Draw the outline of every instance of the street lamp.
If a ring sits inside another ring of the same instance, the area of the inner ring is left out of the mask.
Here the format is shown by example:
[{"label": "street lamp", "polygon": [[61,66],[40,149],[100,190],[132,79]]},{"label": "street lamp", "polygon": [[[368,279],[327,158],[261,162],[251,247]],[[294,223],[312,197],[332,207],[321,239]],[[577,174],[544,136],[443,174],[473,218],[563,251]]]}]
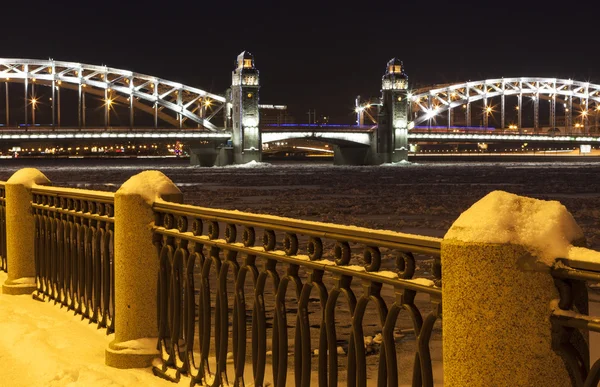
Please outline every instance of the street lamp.
[{"label": "street lamp", "polygon": [[111,98],[107,98],[105,102],[106,108],[106,126],[107,128],[110,127],[110,112],[113,101]]},{"label": "street lamp", "polygon": [[587,107],[586,105],[586,110],[582,110],[581,114],[582,120],[582,125],[584,133],[586,132],[588,128],[588,124],[587,120],[588,112]]},{"label": "street lamp", "polygon": [[36,98],[32,98],[31,102],[32,106],[32,125],[35,126],[35,112],[36,108],[37,100]]}]

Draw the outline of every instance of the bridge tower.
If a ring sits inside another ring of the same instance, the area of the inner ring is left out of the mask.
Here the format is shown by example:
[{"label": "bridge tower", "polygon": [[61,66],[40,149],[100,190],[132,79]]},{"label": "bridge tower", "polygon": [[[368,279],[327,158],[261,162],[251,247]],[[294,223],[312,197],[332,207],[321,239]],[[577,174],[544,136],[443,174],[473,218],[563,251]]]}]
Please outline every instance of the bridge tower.
[{"label": "bridge tower", "polygon": [[379,114],[378,127],[376,133],[376,152],[379,156],[379,162],[383,163],[405,161],[408,159],[408,125],[410,117],[410,102],[408,96],[408,77],[404,71],[403,62],[393,57],[387,64],[386,71],[382,78],[382,106]]},{"label": "bridge tower", "polygon": [[259,128],[259,73],[254,64],[254,56],[250,53],[245,51],[238,55],[235,69],[232,74],[232,80],[231,95],[233,112],[232,117],[232,136],[234,163],[238,164],[247,163],[254,160],[260,163],[262,152],[262,143]]}]

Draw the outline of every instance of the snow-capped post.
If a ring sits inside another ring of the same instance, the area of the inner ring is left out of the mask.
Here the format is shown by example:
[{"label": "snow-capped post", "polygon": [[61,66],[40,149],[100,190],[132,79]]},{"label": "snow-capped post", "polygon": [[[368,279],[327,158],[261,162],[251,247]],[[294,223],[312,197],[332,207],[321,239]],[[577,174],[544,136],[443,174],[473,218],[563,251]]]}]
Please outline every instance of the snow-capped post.
[{"label": "snow-capped post", "polygon": [[562,203],[528,198],[495,190],[477,202],[457,219],[445,236],[441,246],[443,289],[443,357],[445,386],[515,386],[519,385],[538,386],[571,386],[571,380],[564,361],[553,349],[554,333],[551,324],[552,307],[559,296],[549,269],[557,258],[567,257],[572,246],[584,243],[583,232]]},{"label": "snow-capped post", "polygon": [[50,181],[43,173],[34,168],[24,168],[14,173],[5,184],[6,200],[6,238],[8,276],[3,286],[2,290],[4,294],[31,294],[36,289],[35,276],[35,221],[31,205],[33,197],[32,190],[33,185],[49,185]]},{"label": "snow-capped post", "polygon": [[153,243],[153,225],[155,217],[152,207],[154,202],[161,200],[181,203],[183,199],[182,193],[172,181],[159,171],[143,171],[126,181],[115,194],[114,256],[115,326],[115,337],[106,350],[105,361],[107,365],[119,368],[137,368],[150,366],[153,359],[159,355],[157,348],[158,329],[157,324],[157,283],[159,268],[159,261],[156,248]]}]

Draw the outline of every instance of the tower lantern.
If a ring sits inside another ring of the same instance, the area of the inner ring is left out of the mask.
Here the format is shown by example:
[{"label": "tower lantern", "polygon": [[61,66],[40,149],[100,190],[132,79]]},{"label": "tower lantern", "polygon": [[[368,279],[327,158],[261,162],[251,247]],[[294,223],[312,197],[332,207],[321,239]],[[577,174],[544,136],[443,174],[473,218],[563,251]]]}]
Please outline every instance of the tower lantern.
[{"label": "tower lantern", "polygon": [[232,139],[235,163],[246,163],[252,161],[261,161],[261,149],[262,145],[259,127],[259,72],[256,68],[254,62],[254,56],[250,53],[245,51],[238,55],[236,63],[236,67],[232,74],[232,84],[231,93],[233,113],[232,125],[233,123]]},{"label": "tower lantern", "polygon": [[393,57],[387,64],[385,73],[382,78],[382,108],[380,112],[379,123],[377,133],[377,151],[381,156],[383,162],[395,162],[407,160],[408,154],[408,125],[410,117],[410,102],[408,96],[408,77],[404,70],[403,62]]}]

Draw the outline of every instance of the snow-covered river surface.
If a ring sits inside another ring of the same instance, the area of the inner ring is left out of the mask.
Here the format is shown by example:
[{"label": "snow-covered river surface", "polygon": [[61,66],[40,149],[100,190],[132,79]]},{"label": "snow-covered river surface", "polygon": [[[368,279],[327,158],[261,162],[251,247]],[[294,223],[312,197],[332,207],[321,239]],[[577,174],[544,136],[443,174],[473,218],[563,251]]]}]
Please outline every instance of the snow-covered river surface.
[{"label": "snow-covered river surface", "polygon": [[387,229],[433,236],[443,236],[454,220],[473,203],[495,189],[546,200],[558,200],[566,206],[583,229],[590,247],[600,250],[600,163],[569,162],[539,163],[445,163],[411,164],[371,167],[343,167],[314,163],[277,163],[215,168],[193,167],[184,159],[7,159],[0,161],[0,180],[7,180],[13,172],[24,167],[36,167],[46,174],[54,185],[113,191],[134,174],[149,169],[161,171],[175,182],[184,193],[186,203],[217,208],[232,209],[353,225]]},{"label": "snow-covered river surface", "polygon": [[[408,164],[371,167],[337,167],[329,164],[307,163],[278,163],[216,168],[191,167],[186,159],[20,159],[0,161],[0,180],[6,180],[17,170],[24,167],[35,167],[42,171],[55,185],[100,190],[115,191],[130,177],[144,170],[160,170],[181,188],[186,203],[207,207],[230,209],[375,228],[442,237],[456,218],[478,200],[491,191],[500,190],[546,200],[558,200],[566,206],[583,230],[589,247],[600,251],[600,163],[565,163],[450,163]],[[105,376],[103,367],[93,369],[78,363],[66,364],[56,360],[57,370],[46,374],[49,385],[93,385],[84,381],[91,371],[102,385],[118,385],[120,380],[143,384],[150,371],[112,379]],[[437,326],[432,337],[432,353],[436,385],[441,381],[441,329]],[[23,330],[23,335],[34,338],[44,333],[34,333],[35,329],[48,329],[40,325],[46,317],[30,327],[23,322],[0,318],[0,330],[10,327]],[[26,317],[30,314],[30,307],[0,302],[0,312]],[[13,342],[1,341],[0,359],[4,358],[2,350],[30,344],[36,340],[22,339]],[[8,376],[12,378],[27,372],[28,365],[14,363]],[[375,374],[378,356],[369,356],[369,372]],[[107,344],[107,338],[90,333],[99,347]],[[410,346],[401,359],[415,357]],[[422,272],[430,269],[430,263],[421,262]],[[101,352],[93,354],[93,361],[101,361]],[[594,314],[600,314],[599,304],[593,304]],[[68,330],[71,321],[59,322]],[[592,299],[600,299],[600,295],[592,290]],[[52,306],[59,313],[68,313]],[[40,342],[46,347],[51,344]]]}]

